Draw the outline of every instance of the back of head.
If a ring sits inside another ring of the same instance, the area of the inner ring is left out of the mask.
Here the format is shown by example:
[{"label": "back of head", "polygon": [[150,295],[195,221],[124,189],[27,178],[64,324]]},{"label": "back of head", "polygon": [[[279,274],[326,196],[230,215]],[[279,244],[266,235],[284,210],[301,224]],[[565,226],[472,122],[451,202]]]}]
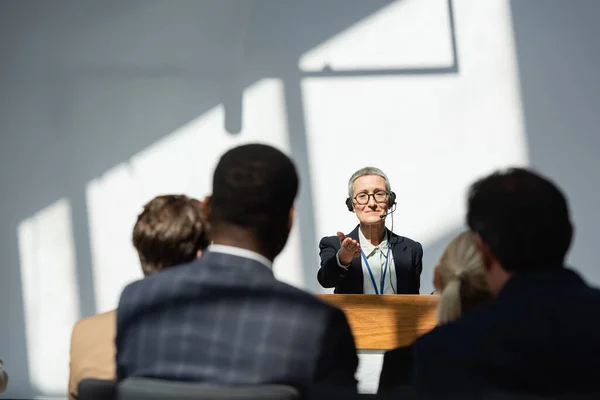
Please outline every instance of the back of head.
[{"label": "back of head", "polygon": [[506,272],[524,272],[562,266],[572,238],[572,228],[566,199],[560,190],[550,181],[530,171],[518,168],[497,172],[474,183],[471,188],[468,198],[467,222],[471,230],[479,235]]},{"label": "back of head", "polygon": [[466,231],[457,236],[449,243],[440,259],[437,271],[441,292],[438,307],[438,323],[442,324],[456,319],[461,315],[488,302],[491,298],[491,294],[485,280],[483,264],[472,232]]},{"label": "back of head", "polygon": [[298,189],[299,179],[294,165],[290,158],[280,151],[270,146],[261,144],[248,144],[231,149],[222,156],[215,170],[213,180],[213,191],[210,201],[209,219],[216,234],[224,234],[223,227],[234,227],[248,232],[264,253],[273,258],[284,248],[290,229],[290,216]]},{"label": "back of head", "polygon": [[139,216],[133,230],[133,243],[139,255],[143,270],[145,275],[173,266],[186,263],[195,259],[199,250],[202,250],[208,246],[209,238],[207,224],[200,202],[182,195],[163,195],[155,198],[145,205],[143,211]]}]

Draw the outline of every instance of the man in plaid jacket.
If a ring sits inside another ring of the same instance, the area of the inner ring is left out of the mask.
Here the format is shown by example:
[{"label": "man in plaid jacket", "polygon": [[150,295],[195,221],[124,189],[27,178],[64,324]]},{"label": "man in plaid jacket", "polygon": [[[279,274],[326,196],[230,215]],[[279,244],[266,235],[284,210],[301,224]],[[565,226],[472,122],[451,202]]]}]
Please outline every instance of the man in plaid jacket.
[{"label": "man in plaid jacket", "polygon": [[293,203],[298,189],[298,176],[293,162],[280,151],[266,145],[252,144],[234,148],[223,155],[216,168],[213,179],[213,195],[206,200],[206,209],[213,241],[200,258],[190,263],[166,270],[129,285],[122,293],[117,313],[117,377],[119,381],[129,377],[146,377],[227,385],[277,383],[289,384],[300,388],[317,384],[356,388],[355,374],[358,362],[354,340],[343,312],[312,295],[279,281],[273,275],[272,262],[285,246],[292,224],[294,213]]}]

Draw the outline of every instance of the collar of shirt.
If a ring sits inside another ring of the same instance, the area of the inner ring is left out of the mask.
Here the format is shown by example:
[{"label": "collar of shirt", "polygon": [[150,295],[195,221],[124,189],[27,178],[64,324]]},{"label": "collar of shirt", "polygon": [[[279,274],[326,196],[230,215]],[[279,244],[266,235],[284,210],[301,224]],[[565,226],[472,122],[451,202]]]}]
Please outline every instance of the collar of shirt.
[{"label": "collar of shirt", "polygon": [[212,244],[207,247],[206,251],[222,253],[236,256],[251,259],[256,261],[264,265],[270,269],[272,269],[272,262],[262,255],[253,251],[232,246],[216,244]]},{"label": "collar of shirt", "polygon": [[388,245],[388,237],[387,230],[382,241],[378,246],[375,246],[367,239],[359,228],[359,242],[362,250],[367,258],[370,258],[379,249],[384,256],[386,256],[386,252]]}]

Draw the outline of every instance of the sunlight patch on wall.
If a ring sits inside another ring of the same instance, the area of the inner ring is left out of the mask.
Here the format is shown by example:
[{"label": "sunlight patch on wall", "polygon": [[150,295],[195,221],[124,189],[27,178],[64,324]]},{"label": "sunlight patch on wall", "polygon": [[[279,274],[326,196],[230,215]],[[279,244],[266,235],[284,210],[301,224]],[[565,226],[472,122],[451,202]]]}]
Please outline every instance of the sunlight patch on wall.
[{"label": "sunlight patch on wall", "polygon": [[70,205],[68,200],[63,198],[20,223],[18,227],[19,252],[20,256],[27,345],[29,357],[28,366],[32,384],[38,391],[45,393],[62,393],[68,381],[69,347],[72,327],[79,317],[78,287],[76,277],[76,262]]},{"label": "sunlight patch on wall", "polygon": [[142,277],[142,273],[138,258],[132,244],[131,237],[132,229],[137,216],[136,211],[141,211],[142,201],[139,197],[135,185],[131,178],[131,172],[128,164],[120,164],[109,171],[101,178],[93,180],[87,185],[86,193],[90,234],[90,247],[93,270],[94,286],[94,295],[98,314],[115,308],[121,291],[126,284]]},{"label": "sunlight patch on wall", "polygon": [[[458,74],[327,78],[308,78],[303,81],[303,89],[311,168],[316,171],[312,176],[315,193],[321,194],[315,202],[316,236],[332,235],[338,230],[350,232],[357,220],[343,205],[347,190],[347,180],[355,170],[367,165],[377,166],[386,172],[398,197],[398,210],[394,215],[394,231],[420,241],[426,246],[464,223],[465,191],[473,180],[501,166],[528,164],[527,145],[522,119],[516,56],[512,35],[510,12],[506,1],[454,1],[460,66]],[[423,278],[425,288],[432,286],[429,282],[432,265],[426,265]],[[346,48],[331,49],[333,55]],[[395,52],[396,48],[390,47],[387,52]],[[371,29],[379,29],[374,22]],[[328,179],[322,178],[326,170]],[[424,51],[436,51],[435,47]]]},{"label": "sunlight patch on wall", "polygon": [[[90,182],[87,188],[96,301],[99,313],[116,307],[120,293],[129,282],[142,277],[141,269],[137,255],[131,243],[131,234],[136,219],[144,204],[159,194],[180,193],[202,198],[211,192],[213,170],[222,154],[233,146],[250,142],[260,142],[272,145],[289,154],[288,130],[281,82],[277,79],[261,80],[245,90],[243,97],[243,129],[240,134],[233,136],[225,131],[223,124],[223,109],[220,104],[132,157],[129,163],[119,165],[101,177]],[[283,280],[299,286],[303,285],[298,233],[294,228],[289,244],[276,262],[274,268],[276,275]]]},{"label": "sunlight patch on wall", "polygon": [[[347,193],[347,180],[354,171],[366,165],[379,167],[388,174],[393,189],[398,196],[398,210],[394,215],[394,231],[421,242],[425,249],[421,293],[432,292],[432,269],[441,254],[427,253],[428,246],[441,252],[449,235],[464,225],[466,188],[477,178],[503,166],[529,164],[518,78],[518,69],[508,1],[500,0],[475,1],[453,0],[459,67],[457,72],[443,75],[411,73],[392,76],[305,78],[302,84],[313,188],[315,196],[316,237],[335,234],[338,229],[349,233],[357,223],[355,216],[347,211],[343,203]],[[325,64],[342,68],[370,67],[375,59],[378,66],[401,69],[407,66],[426,67],[434,60],[447,60],[448,30],[440,17],[438,26],[429,26],[422,32],[422,24],[442,10],[444,1],[432,1],[398,2],[304,56],[301,65],[307,68],[318,68]],[[359,392],[373,393],[377,390],[378,376],[360,372]],[[378,370],[382,355],[364,354],[361,358],[361,371]],[[414,45],[401,47],[390,32],[404,30],[402,37]],[[405,21],[397,27],[386,19],[393,14],[395,21]],[[413,14],[407,18],[410,6]],[[432,37],[424,39],[430,31]]]},{"label": "sunlight patch on wall", "polygon": [[445,67],[453,63],[452,45],[450,33],[449,13],[447,0],[403,0],[392,1],[390,5],[360,21],[348,29],[330,38],[303,55],[299,61],[299,68],[305,71],[320,70],[327,66],[335,70],[360,69],[375,69],[429,67]]}]

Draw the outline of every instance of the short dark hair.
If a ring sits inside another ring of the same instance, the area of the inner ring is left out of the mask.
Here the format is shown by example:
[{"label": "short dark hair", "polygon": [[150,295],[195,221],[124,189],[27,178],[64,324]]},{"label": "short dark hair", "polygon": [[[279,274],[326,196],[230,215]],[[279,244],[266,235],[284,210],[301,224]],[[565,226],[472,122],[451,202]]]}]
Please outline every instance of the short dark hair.
[{"label": "short dark hair", "polygon": [[560,189],[547,179],[531,171],[520,168],[512,168],[505,171],[498,171],[476,182],[471,186],[468,198],[467,222],[470,229],[480,235],[504,269],[510,272],[522,272],[563,266],[565,257],[571,243],[572,231],[567,201]]},{"label": "short dark hair", "polygon": [[155,198],[145,205],[143,211],[138,217],[133,230],[133,244],[137,251],[141,262],[143,271],[145,275],[173,266],[190,262],[195,259],[198,250],[202,250],[208,246],[209,242],[207,222],[201,204],[198,200],[189,198],[184,195],[162,195]]},{"label": "short dark hair", "polygon": [[[276,255],[283,247],[287,239],[289,214],[297,194],[299,181],[296,169],[291,159],[279,150],[265,144],[247,144],[229,150],[220,159],[213,175],[213,191],[210,203],[210,222],[216,226],[220,223],[234,225],[249,230],[265,246],[264,240],[272,241],[276,248],[270,248]],[[283,243],[275,243],[281,239]],[[283,235],[282,239],[277,235]]]}]

